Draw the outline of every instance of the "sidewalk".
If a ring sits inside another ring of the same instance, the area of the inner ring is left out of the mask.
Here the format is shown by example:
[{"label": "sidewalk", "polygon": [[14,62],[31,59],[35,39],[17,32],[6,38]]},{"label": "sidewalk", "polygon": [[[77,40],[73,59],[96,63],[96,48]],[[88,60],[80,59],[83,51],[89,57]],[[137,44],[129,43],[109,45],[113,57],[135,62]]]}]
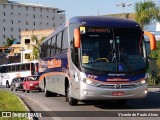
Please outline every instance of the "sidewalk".
[{"label": "sidewalk", "polygon": [[159,91],[160,93],[160,87],[158,86],[148,86],[148,91]]}]

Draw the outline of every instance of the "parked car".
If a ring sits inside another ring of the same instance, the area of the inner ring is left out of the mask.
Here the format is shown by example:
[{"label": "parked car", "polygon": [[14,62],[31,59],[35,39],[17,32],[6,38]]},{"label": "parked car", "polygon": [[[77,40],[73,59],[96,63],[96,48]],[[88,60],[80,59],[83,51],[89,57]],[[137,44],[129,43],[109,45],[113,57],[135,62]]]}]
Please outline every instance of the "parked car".
[{"label": "parked car", "polygon": [[16,90],[14,91],[21,90],[22,90],[23,86],[22,84],[25,78],[26,77],[15,77],[17,78],[13,78],[11,82],[10,89],[11,91]]},{"label": "parked car", "polygon": [[31,89],[32,90],[37,90],[41,91],[41,88],[39,86],[39,76],[35,75],[31,76],[29,76],[25,77],[24,81],[23,82],[23,92],[27,91],[27,93],[29,93]]}]

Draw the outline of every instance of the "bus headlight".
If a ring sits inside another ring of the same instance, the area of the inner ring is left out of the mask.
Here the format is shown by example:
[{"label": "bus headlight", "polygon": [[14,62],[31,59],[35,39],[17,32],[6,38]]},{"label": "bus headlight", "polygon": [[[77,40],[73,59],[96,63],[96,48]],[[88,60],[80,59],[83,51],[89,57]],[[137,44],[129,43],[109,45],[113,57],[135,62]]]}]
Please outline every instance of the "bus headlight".
[{"label": "bus headlight", "polygon": [[136,83],[138,87],[139,86],[146,84],[146,80],[144,79]]},{"label": "bus headlight", "polygon": [[82,81],[88,85],[92,85],[93,86],[97,84],[98,83],[94,81],[89,79],[85,79]]},{"label": "bus headlight", "polygon": [[146,80],[144,79],[142,80],[141,81],[141,85],[145,84],[146,82]]}]

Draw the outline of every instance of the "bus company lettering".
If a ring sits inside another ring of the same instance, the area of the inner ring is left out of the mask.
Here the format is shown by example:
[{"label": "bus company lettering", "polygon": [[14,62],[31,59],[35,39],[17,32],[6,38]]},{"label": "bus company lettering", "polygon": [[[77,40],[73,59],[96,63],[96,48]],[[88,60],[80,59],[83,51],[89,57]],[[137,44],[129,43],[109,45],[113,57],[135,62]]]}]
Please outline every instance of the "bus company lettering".
[{"label": "bus company lettering", "polygon": [[54,68],[61,67],[62,66],[62,62],[60,58],[59,60],[57,59],[51,59],[53,60],[48,60],[48,68]]},{"label": "bus company lettering", "polygon": [[111,79],[107,79],[107,81],[113,81],[111,82],[116,81],[122,81],[126,82],[130,80],[129,79],[125,79],[117,78],[113,78]]}]

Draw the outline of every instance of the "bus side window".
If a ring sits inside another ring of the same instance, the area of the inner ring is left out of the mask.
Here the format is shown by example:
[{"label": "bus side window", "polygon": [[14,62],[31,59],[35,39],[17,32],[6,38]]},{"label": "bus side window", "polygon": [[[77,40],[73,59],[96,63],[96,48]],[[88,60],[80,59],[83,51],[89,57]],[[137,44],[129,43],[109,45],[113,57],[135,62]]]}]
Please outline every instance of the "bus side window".
[{"label": "bus side window", "polygon": [[16,65],[16,71],[20,71],[20,65]]},{"label": "bus side window", "polygon": [[25,64],[23,64],[19,67],[21,67],[21,71],[25,70]]},{"label": "bus side window", "polygon": [[62,51],[66,51],[67,50],[69,45],[68,46],[68,41],[67,30],[65,29],[64,33],[63,31],[63,36],[62,47]]},{"label": "bus side window", "polygon": [[51,56],[55,55],[56,47],[56,37],[55,35],[52,39],[51,48]]},{"label": "bus side window", "polygon": [[56,54],[59,54],[60,53],[62,49],[61,46],[62,36],[62,32],[61,32],[59,33],[58,34],[57,41],[56,50]]},{"label": "bus side window", "polygon": [[30,63],[27,63],[26,66],[26,70],[30,70]]}]

